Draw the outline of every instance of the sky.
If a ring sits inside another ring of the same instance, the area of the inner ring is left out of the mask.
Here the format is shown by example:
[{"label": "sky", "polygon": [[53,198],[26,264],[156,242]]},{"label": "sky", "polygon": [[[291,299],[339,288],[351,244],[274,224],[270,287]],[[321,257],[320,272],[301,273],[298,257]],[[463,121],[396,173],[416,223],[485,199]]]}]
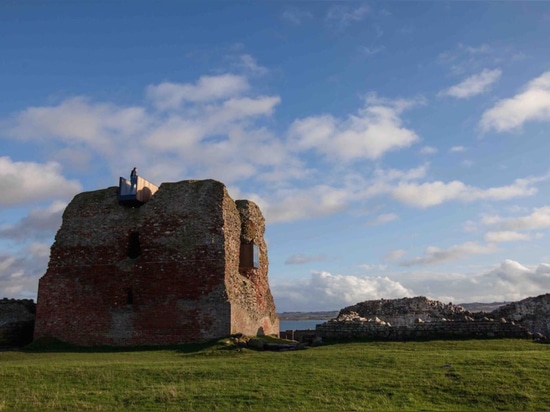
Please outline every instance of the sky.
[{"label": "sky", "polygon": [[278,311],[337,310],[364,300],[424,296],[447,303],[513,301],[550,292],[550,2],[374,1],[263,1],[55,1],[7,0],[0,5],[0,297],[36,299],[38,279],[46,272],[50,250],[65,207],[77,193],[114,186],[136,165],[141,176],[155,184],[192,179],[215,179],[225,183],[232,198],[257,202],[265,217],[269,259],[269,281]]}]

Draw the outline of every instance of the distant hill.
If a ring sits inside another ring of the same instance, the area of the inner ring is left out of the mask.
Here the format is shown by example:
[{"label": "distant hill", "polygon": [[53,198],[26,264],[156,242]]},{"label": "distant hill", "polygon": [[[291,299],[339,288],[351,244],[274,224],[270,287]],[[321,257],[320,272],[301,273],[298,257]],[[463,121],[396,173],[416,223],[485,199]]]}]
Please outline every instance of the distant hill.
[{"label": "distant hill", "polygon": [[485,303],[475,302],[473,303],[461,303],[457,305],[460,306],[469,311],[474,312],[491,312],[511,302],[501,302]]},{"label": "distant hill", "polygon": [[278,313],[279,319],[283,321],[306,320],[328,320],[337,317],[339,312],[338,309],[334,311],[330,311],[308,312],[286,312]]},{"label": "distant hill", "polygon": [[[303,312],[295,311],[297,312],[286,312],[278,313],[279,319],[284,321],[305,320],[328,320],[337,317],[340,311],[338,309],[333,311],[325,311]],[[488,303],[474,302],[472,303],[461,303],[457,305],[462,307],[467,310],[473,312],[491,312],[511,302],[498,302]]]}]

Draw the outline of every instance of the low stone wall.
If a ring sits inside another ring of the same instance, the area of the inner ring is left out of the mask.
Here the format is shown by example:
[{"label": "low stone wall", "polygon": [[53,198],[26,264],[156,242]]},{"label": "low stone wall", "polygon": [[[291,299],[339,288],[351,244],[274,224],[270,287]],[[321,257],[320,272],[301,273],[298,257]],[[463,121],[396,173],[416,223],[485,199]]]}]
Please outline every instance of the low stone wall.
[{"label": "low stone wall", "polygon": [[7,299],[5,298],[0,300],[0,346],[24,346],[32,342],[33,336],[35,313],[35,304],[33,300],[27,299]]},{"label": "low stone wall", "polygon": [[306,329],[308,330],[288,330],[279,332],[279,338],[283,339],[292,340],[300,342],[310,342],[314,340],[317,336],[316,330]]},{"label": "low stone wall", "polygon": [[364,339],[398,341],[417,340],[460,339],[518,338],[532,338],[532,334],[524,327],[512,322],[484,320],[466,320],[444,321],[417,323],[413,326],[398,326],[394,327],[382,321],[374,321],[350,320],[342,321],[332,320],[316,326],[316,334],[323,339],[353,339],[360,338]]}]

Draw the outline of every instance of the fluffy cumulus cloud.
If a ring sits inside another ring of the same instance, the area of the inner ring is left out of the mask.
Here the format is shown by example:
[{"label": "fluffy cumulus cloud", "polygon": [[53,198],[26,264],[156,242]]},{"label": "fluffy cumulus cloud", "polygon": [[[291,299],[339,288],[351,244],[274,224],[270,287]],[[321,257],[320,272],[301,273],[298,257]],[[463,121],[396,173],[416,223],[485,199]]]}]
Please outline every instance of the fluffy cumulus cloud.
[{"label": "fluffy cumulus cloud", "polygon": [[513,97],[498,101],[492,108],[483,113],[480,123],[480,127],[484,131],[494,130],[498,132],[504,132],[513,130],[521,127],[524,123],[534,121],[550,121],[550,71],[532,80],[526,85],[522,91]]},{"label": "fluffy cumulus cloud", "polygon": [[326,272],[313,272],[310,278],[291,283],[273,283],[272,289],[277,306],[285,311],[303,310],[307,311],[318,310],[334,310],[366,300],[385,298],[399,298],[407,296],[412,296],[412,292],[404,287],[399,283],[382,276],[370,277],[362,277],[350,275],[336,275]]},{"label": "fluffy cumulus cloud", "polygon": [[516,301],[527,297],[540,295],[544,290],[550,290],[550,264],[542,263],[537,266],[526,266],[512,260],[504,260],[501,264],[475,272],[465,273],[416,271],[396,272],[390,275],[364,277],[348,275],[336,275],[326,272],[312,272],[311,277],[297,280],[292,283],[273,283],[272,288],[277,306],[279,311],[297,311],[336,310],[365,300],[398,298],[410,296],[424,296],[444,302],[464,303],[477,302],[493,302]]},{"label": "fluffy cumulus cloud", "polygon": [[81,186],[78,182],[71,180],[67,180],[61,173],[61,165],[52,161],[44,164],[32,162],[14,162],[8,156],[0,157],[0,192],[2,195],[0,198],[0,207],[10,207],[24,203],[60,198],[67,198],[72,196],[81,190]]},{"label": "fluffy cumulus cloud", "polygon": [[501,69],[496,69],[492,70],[484,69],[482,72],[471,76],[459,83],[447,89],[440,92],[439,95],[445,96],[449,96],[461,99],[466,99],[485,92],[489,89],[489,87],[499,79],[501,75]]},{"label": "fluffy cumulus cloud", "polygon": [[391,101],[379,99],[374,96],[369,96],[366,100],[366,105],[355,115],[351,115],[344,119],[338,119],[331,115],[314,116],[296,120],[289,129],[289,135],[296,148],[303,150],[313,150],[329,158],[340,161],[351,161],[359,159],[378,159],[388,152],[408,147],[419,140],[415,132],[402,126],[400,115],[403,110],[411,106],[413,102],[400,100],[396,101]]},{"label": "fluffy cumulus cloud", "polygon": [[497,267],[482,276],[481,279],[486,284],[492,284],[497,292],[500,292],[500,298],[508,301],[519,300],[529,296],[539,296],[541,292],[550,290],[550,264],[541,264],[534,268],[529,268],[513,260],[506,260]]},{"label": "fluffy cumulus cloud", "polygon": [[[284,163],[292,166],[293,160],[281,139],[277,139],[264,127],[257,124],[262,118],[269,117],[280,102],[280,96],[266,96],[254,94],[245,75],[225,74],[217,76],[202,76],[194,83],[175,83],[167,82],[149,86],[146,91],[149,105],[125,107],[103,102],[94,102],[84,97],[68,98],[56,105],[29,108],[14,116],[9,123],[3,124],[6,135],[24,142],[48,142],[49,147],[55,147],[56,159],[72,166],[74,156],[84,153],[96,155],[108,164],[113,173],[119,173],[122,152],[136,164],[150,164],[148,176],[153,182],[157,179],[168,180],[182,176],[205,175],[229,181],[262,174]],[[250,56],[243,55],[240,61],[241,66],[246,66],[246,71],[262,74],[262,67]]]}]

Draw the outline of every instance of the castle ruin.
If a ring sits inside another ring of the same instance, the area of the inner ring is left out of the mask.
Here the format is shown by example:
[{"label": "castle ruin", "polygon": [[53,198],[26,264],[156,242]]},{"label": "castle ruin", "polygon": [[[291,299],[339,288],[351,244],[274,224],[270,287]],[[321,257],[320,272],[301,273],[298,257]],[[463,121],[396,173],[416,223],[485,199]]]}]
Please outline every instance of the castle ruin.
[{"label": "castle ruin", "polygon": [[121,178],[120,186],[78,194],[65,209],[62,225],[55,238],[47,271],[39,283],[34,338],[53,337],[66,342],[79,345],[163,345],[205,341],[237,333],[248,335],[279,334],[279,322],[268,282],[268,255],[264,238],[265,222],[259,207],[249,200],[232,201],[223,183],[212,180],[191,180],[161,184],[158,188],[139,178],[135,196],[128,190],[126,181]]}]

